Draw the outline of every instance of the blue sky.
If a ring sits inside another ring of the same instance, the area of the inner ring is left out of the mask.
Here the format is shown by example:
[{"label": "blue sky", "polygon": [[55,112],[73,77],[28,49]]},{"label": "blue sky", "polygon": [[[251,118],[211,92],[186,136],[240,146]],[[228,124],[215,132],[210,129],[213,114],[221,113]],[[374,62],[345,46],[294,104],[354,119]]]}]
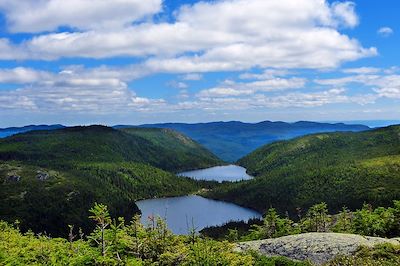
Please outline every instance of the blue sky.
[{"label": "blue sky", "polygon": [[376,120],[400,120],[400,55],[397,50],[400,43],[400,22],[398,18],[399,2],[390,0],[325,1],[321,0],[233,0],[227,1],[163,0],[118,0],[114,1],[92,0],[42,0],[0,0],[0,127],[45,123],[80,124],[134,124],[160,122],[196,122],[230,120],[250,121],[273,120],[293,121],[302,120],[327,121]]}]

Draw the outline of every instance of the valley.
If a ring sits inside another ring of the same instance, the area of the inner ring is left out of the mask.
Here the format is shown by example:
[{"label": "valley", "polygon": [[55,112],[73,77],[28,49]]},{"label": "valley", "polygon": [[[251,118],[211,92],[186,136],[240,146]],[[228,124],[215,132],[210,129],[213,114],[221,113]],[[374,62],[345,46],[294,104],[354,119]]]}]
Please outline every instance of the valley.
[{"label": "valley", "polygon": [[[134,219],[139,213],[142,226],[156,230],[165,223],[166,229],[179,236],[190,238],[193,234],[214,237],[219,240],[236,239],[256,240],[266,236],[259,226],[269,219],[271,208],[275,208],[278,221],[288,228],[276,236],[313,232],[313,229],[295,228],[291,224],[306,223],[306,218],[313,205],[323,202],[330,206],[325,215],[338,213],[345,206],[349,212],[362,208],[364,203],[384,207],[391,206],[394,200],[400,198],[400,138],[400,126],[393,126],[358,132],[330,132],[307,135],[262,146],[233,164],[227,163],[192,139],[172,129],[88,126],[84,127],[71,127],[24,132],[0,139],[0,176],[3,180],[0,191],[3,200],[0,204],[0,219],[9,223],[18,222],[18,228],[23,232],[31,229],[36,233],[44,232],[55,237],[68,237],[68,226],[72,224],[88,235],[94,228],[94,223],[87,219],[94,204],[107,204],[110,217],[120,217],[127,221]],[[288,218],[278,218],[284,214]],[[250,220],[249,225],[242,224]]]}]

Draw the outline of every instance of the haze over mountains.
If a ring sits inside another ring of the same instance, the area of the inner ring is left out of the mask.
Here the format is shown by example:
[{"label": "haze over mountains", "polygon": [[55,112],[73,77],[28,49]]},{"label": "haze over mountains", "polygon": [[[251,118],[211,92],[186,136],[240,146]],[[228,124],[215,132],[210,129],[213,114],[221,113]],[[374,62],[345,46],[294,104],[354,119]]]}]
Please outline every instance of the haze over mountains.
[{"label": "haze over mountains", "polygon": [[234,162],[261,146],[275,141],[289,139],[296,137],[314,133],[342,131],[361,131],[368,130],[369,127],[362,125],[357,125],[338,123],[335,124],[301,121],[293,123],[265,121],[258,123],[246,123],[233,121],[231,122],[218,122],[191,124],[177,123],[155,124],[142,125],[141,127],[146,127],[169,128],[180,132],[188,136],[203,145],[219,157],[225,161]]},{"label": "haze over mountains", "polygon": [[58,129],[66,127],[65,126],[58,124],[54,124],[56,125],[31,125],[20,127],[12,127],[0,129],[0,138],[2,138],[14,135],[15,134],[27,132],[35,130],[51,130]]}]

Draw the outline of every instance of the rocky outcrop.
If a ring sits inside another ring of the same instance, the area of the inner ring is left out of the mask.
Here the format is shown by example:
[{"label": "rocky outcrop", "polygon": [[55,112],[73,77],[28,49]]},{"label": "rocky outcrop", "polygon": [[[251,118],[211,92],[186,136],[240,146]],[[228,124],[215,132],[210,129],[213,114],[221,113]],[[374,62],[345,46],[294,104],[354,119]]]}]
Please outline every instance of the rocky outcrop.
[{"label": "rocky outcrop", "polygon": [[372,247],[377,244],[386,243],[391,243],[396,245],[400,245],[400,238],[394,239],[388,239],[373,237],[365,237],[360,235],[332,233],[308,233],[304,234],[294,235],[271,239],[238,243],[236,249],[238,251],[255,250],[266,256],[282,256],[296,260],[308,260],[317,265],[321,265],[333,259],[339,255],[353,255],[360,246],[365,246]]},{"label": "rocky outcrop", "polygon": [[47,173],[42,171],[37,171],[37,173],[36,178],[40,180],[41,181],[45,181],[49,179],[50,177],[51,176]]},{"label": "rocky outcrop", "polygon": [[16,174],[10,174],[6,177],[5,182],[10,183],[15,183],[20,181],[21,180],[21,176],[20,176]]}]

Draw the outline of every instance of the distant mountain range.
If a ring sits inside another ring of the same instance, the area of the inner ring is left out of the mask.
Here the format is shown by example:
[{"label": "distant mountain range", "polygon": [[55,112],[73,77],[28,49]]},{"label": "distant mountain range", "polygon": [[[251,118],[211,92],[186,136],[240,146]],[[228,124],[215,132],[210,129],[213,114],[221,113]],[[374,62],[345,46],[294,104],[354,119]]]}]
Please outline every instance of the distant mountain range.
[{"label": "distant mountain range", "polygon": [[58,129],[65,128],[65,126],[58,124],[54,124],[56,125],[30,125],[22,127],[12,127],[0,129],[0,138],[2,138],[14,135],[19,133],[23,133],[35,130],[53,130]]},{"label": "distant mountain range", "polygon": [[[355,132],[369,130],[368,126],[358,124],[330,123],[323,123],[302,121],[293,123],[264,121],[259,123],[246,123],[234,121],[230,122],[219,122],[191,124],[179,123],[149,124],[139,126],[142,127],[167,128],[175,130],[180,132],[200,143],[222,159],[228,162],[234,162],[258,148],[266,144],[281,140],[285,140],[309,134],[326,132],[349,131]],[[117,128],[130,127],[128,126],[114,126]]]},{"label": "distant mountain range", "polygon": [[[147,124],[138,126],[128,125],[118,125],[113,127],[117,129],[138,127],[147,128],[165,128],[175,130],[186,135],[204,146],[223,160],[229,162],[234,162],[258,148],[266,144],[281,140],[285,140],[309,134],[328,132],[347,131],[351,131],[355,132],[369,130],[368,126],[357,124],[331,123],[325,123],[301,121],[293,123],[264,121],[259,123],[246,123],[235,121],[223,122],[199,123],[194,124],[178,123]],[[57,124],[58,125],[49,125],[29,126],[18,128],[12,128],[0,129],[0,138],[20,133],[36,130],[50,130],[64,128],[65,126]]]}]

